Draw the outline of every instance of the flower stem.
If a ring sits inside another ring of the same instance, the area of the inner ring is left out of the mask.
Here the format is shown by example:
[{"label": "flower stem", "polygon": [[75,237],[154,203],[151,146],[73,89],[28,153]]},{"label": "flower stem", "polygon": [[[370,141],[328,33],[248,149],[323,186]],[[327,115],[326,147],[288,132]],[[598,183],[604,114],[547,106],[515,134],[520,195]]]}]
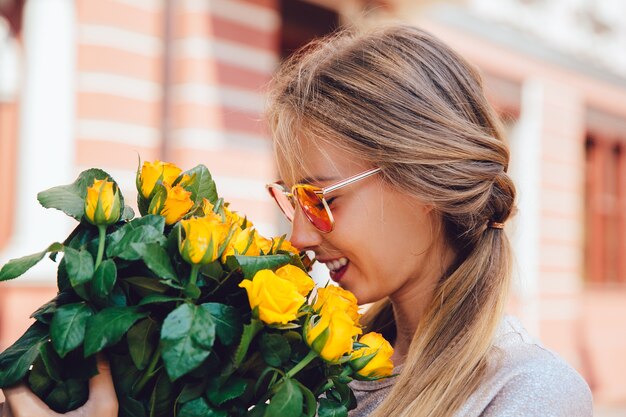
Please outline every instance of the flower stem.
[{"label": "flower stem", "polygon": [[312,350],[302,359],[302,360],[286,373],[285,378],[291,378],[294,376],[305,367],[314,359],[318,356],[316,352]]},{"label": "flower stem", "polygon": [[106,226],[104,225],[98,225],[99,237],[99,242],[97,256],[94,269],[97,269],[101,262],[103,257],[106,237]]},{"label": "flower stem", "polygon": [[200,267],[200,265],[198,264],[192,264],[190,273],[189,282],[190,286],[194,286],[196,283],[198,274]]}]

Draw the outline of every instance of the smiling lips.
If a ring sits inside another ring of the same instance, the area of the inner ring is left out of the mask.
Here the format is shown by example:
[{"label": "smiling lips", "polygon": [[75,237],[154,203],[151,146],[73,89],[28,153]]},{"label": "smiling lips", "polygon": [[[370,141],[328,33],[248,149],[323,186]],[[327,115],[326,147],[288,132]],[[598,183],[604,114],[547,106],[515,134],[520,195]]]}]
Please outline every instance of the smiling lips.
[{"label": "smiling lips", "polygon": [[347,258],[343,257],[331,260],[323,262],[328,268],[330,272],[330,276],[333,281],[339,282],[345,273],[347,269],[349,262]]}]

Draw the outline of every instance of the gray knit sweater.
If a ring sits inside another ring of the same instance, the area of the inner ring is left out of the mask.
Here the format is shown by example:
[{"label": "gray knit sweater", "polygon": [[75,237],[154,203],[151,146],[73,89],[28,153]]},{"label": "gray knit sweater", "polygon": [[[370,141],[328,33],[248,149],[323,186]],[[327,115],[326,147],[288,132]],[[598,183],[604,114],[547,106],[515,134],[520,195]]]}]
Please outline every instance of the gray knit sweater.
[{"label": "gray knit sweater", "polygon": [[[587,384],[577,372],[553,352],[548,350],[530,336],[518,320],[510,316],[505,316],[498,328],[494,340],[494,347],[490,355],[488,368],[483,382],[458,411],[454,417],[535,417],[589,417],[593,415],[591,393]],[[395,380],[391,378],[374,382],[353,381],[351,385],[358,402],[357,408],[349,413],[349,417],[367,417],[381,402],[387,396]],[[394,372],[401,372],[401,367],[397,367]]]}]

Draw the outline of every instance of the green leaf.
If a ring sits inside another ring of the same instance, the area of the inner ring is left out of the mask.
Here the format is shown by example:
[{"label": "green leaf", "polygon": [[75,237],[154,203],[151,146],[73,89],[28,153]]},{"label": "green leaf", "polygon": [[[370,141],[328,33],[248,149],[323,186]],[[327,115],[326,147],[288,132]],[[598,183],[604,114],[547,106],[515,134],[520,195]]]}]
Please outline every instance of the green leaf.
[{"label": "green leaf", "polygon": [[95,355],[88,357],[84,357],[84,351],[82,347],[80,347],[67,354],[67,356],[62,359],[62,377],[65,379],[77,379],[86,381],[98,374],[96,359]]},{"label": "green leaf", "polygon": [[103,260],[96,270],[93,277],[91,289],[95,297],[103,299],[111,292],[115,284],[117,276],[117,269],[114,261],[110,259]]},{"label": "green leaf", "polygon": [[127,223],[115,231],[107,236],[106,246],[107,246],[106,252],[108,257],[111,257],[112,251],[120,250],[117,247],[126,235],[132,231],[144,226],[149,226],[154,228],[162,234],[164,230],[165,224],[164,217],[157,215],[148,215],[134,219]]},{"label": "green leaf", "polygon": [[214,409],[202,398],[198,398],[184,404],[180,409],[178,413],[178,417],[228,417],[228,413],[225,411],[219,411]]},{"label": "green leaf", "polygon": [[201,397],[204,392],[206,388],[206,383],[200,382],[195,382],[193,383],[189,383],[185,384],[178,397],[176,401],[179,403],[185,403],[195,399]]},{"label": "green leaf", "polygon": [[150,417],[170,417],[174,415],[175,398],[174,397],[172,388],[172,384],[165,372],[161,372],[158,378],[150,397]]},{"label": "green leaf", "polygon": [[301,416],[303,409],[303,395],[298,384],[291,379],[288,378],[283,380],[279,385],[275,393],[272,397],[265,413],[265,417],[282,416]]},{"label": "green leaf", "polygon": [[28,385],[34,393],[38,395],[41,398],[45,398],[51,390],[55,384],[55,380],[51,379],[41,358],[42,357],[38,357],[33,364],[32,368],[28,375]]},{"label": "green leaf", "polygon": [[216,326],[216,334],[221,343],[228,346],[239,340],[242,332],[242,324],[240,314],[231,306],[219,303],[207,303],[200,305],[212,315],[215,320]]},{"label": "green leaf", "polygon": [[319,417],[348,417],[348,411],[345,405],[335,401],[323,398],[319,401],[318,414]]},{"label": "green leaf", "polygon": [[304,396],[305,411],[304,415],[307,417],[313,417],[316,415],[317,407],[317,401],[315,396],[310,389],[309,389],[300,382],[296,380],[297,383]]},{"label": "green leaf", "polygon": [[56,252],[63,251],[63,245],[57,242],[55,242],[48,247],[44,251],[23,257],[9,260],[0,270],[0,281],[10,280],[18,277],[35,265],[49,252]]},{"label": "green leaf", "polygon": [[17,383],[25,376],[29,368],[33,363],[39,354],[39,349],[42,344],[46,342],[49,336],[48,327],[41,323],[35,321],[28,329],[15,343],[0,354],[0,388],[8,387]]},{"label": "green leaf", "polygon": [[98,237],[98,232],[97,228],[90,224],[86,222],[80,222],[76,227],[65,240],[63,243],[64,246],[68,246],[78,250],[86,248],[89,243],[96,240]]},{"label": "green leaf", "polygon": [[211,314],[205,309],[196,305],[185,303],[173,310],[165,319],[161,330],[161,337],[162,357],[168,374],[173,381],[199,366],[209,355],[215,339],[215,322]]},{"label": "green leaf", "polygon": [[157,278],[149,277],[136,276],[134,277],[129,277],[124,279],[124,281],[132,285],[139,294],[145,296],[156,293],[161,294],[166,292],[170,287],[161,281]]},{"label": "green leaf", "polygon": [[163,303],[180,301],[184,301],[184,298],[160,294],[151,294],[144,297],[138,304],[139,306],[158,303]]},{"label": "green leaf", "polygon": [[110,351],[107,356],[108,356],[111,366],[111,371],[115,386],[118,399],[130,398],[133,387],[143,375],[144,373],[136,368],[129,354],[117,354]]},{"label": "green leaf", "polygon": [[34,318],[36,320],[45,324],[50,324],[53,315],[57,308],[56,301],[56,296],[55,298],[43,305],[38,308],[35,312],[31,314],[30,318]]},{"label": "green leaf", "polygon": [[118,397],[119,403],[119,417],[147,417],[146,410],[141,402],[131,397],[127,397]]},{"label": "green leaf", "polygon": [[185,186],[186,190],[192,193],[191,198],[195,204],[199,204],[203,198],[207,198],[213,205],[217,201],[218,195],[216,185],[208,169],[203,165],[199,165],[187,171],[186,171],[179,176],[188,175],[191,177],[195,176],[194,180],[189,185]]},{"label": "green leaf", "polygon": [[125,232],[119,241],[112,241],[107,247],[106,251],[107,257],[118,257],[127,260],[136,260],[141,259],[141,255],[134,249],[132,244],[135,243],[142,245],[150,243],[159,243],[165,245],[166,239],[162,232],[156,228],[150,225],[143,225]]},{"label": "green leaf", "polygon": [[127,334],[127,339],[130,355],[135,365],[139,370],[143,370],[148,364],[158,342],[158,327],[156,322],[149,317],[138,322],[130,328]]},{"label": "green leaf", "polygon": [[244,325],[242,335],[239,343],[235,352],[233,361],[235,367],[239,367],[245,358],[247,354],[249,347],[251,343],[254,338],[263,327],[261,320],[252,319],[250,324]]},{"label": "green leaf", "polygon": [[86,283],[92,279],[94,272],[94,261],[92,255],[86,250],[77,250],[66,246],[64,257],[67,271],[72,287],[76,288],[81,285]]},{"label": "green leaf", "polygon": [[56,352],[53,347],[50,341],[41,345],[40,350],[40,358],[45,367],[47,374],[54,380],[60,382],[62,381],[63,367],[62,359],[60,357]]},{"label": "green leaf", "polygon": [[50,331],[53,347],[60,357],[65,357],[67,353],[78,347],[84,340],[87,320],[93,315],[93,310],[86,304],[82,302],[79,303],[69,304],[59,307],[55,313],[51,322]]},{"label": "green leaf", "polygon": [[[99,169],[90,169],[80,173],[78,177],[72,184],[57,186],[41,192],[37,196],[38,200],[43,207],[48,208],[54,208],[64,212],[75,219],[80,221],[84,213],[85,198],[87,193],[87,188],[93,184],[94,179],[102,180],[107,179],[113,181],[110,175],[104,171]],[[123,207],[124,202],[120,193],[120,202]]]},{"label": "green leaf", "polygon": [[69,292],[73,289],[72,288],[67,271],[66,263],[64,258],[62,258],[59,264],[57,271],[57,284],[59,291],[64,293]]},{"label": "green leaf", "polygon": [[237,377],[232,377],[228,380],[221,387],[218,379],[214,379],[209,382],[206,393],[208,399],[216,406],[220,406],[229,401],[238,398],[246,391],[247,385],[246,381]]},{"label": "green leaf", "polygon": [[58,383],[55,387],[48,395],[45,400],[51,409],[60,413],[65,413],[75,409],[82,405],[87,401],[89,392],[87,381],[82,381],[74,379],[70,379],[60,383]]},{"label": "green leaf", "polygon": [[138,320],[146,316],[147,313],[137,311],[137,307],[110,307],[104,309],[92,317],[88,320],[84,343],[84,353],[86,357],[95,354],[107,346],[117,343],[133,324]]},{"label": "green leaf", "polygon": [[141,258],[149,269],[161,278],[176,279],[176,274],[172,266],[169,256],[164,248],[157,243],[131,243],[131,247]]},{"label": "green leaf", "polygon": [[243,256],[239,255],[229,256],[227,259],[227,265],[233,270],[239,268],[242,270],[245,279],[252,279],[257,272],[264,269],[272,269],[272,270],[290,263],[292,258],[288,255],[280,254],[278,255],[256,256]]},{"label": "green leaf", "polygon": [[264,333],[260,338],[259,347],[264,360],[269,366],[278,367],[288,360],[291,353],[291,348],[289,342],[282,336],[278,334]]}]

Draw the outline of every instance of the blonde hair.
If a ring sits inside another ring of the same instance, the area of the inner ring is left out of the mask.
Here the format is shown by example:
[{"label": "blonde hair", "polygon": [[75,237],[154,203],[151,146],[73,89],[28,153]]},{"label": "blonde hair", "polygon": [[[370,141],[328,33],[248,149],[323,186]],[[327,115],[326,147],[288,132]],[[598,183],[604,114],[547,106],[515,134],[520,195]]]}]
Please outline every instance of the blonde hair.
[{"label": "blonde hair", "polygon": [[[297,138],[308,137],[330,141],[374,166],[381,167],[384,181],[432,205],[441,219],[443,238],[458,254],[452,266],[439,280],[432,301],[421,318],[402,370],[389,394],[371,416],[449,416],[454,414],[481,382],[495,330],[503,312],[510,280],[510,245],[502,230],[487,227],[488,221],[505,222],[513,210],[516,189],[507,173],[509,154],[498,119],[485,97],[479,75],[465,60],[431,35],[414,27],[396,25],[363,32],[345,31],[312,43],[285,63],[271,84],[268,117],[274,139],[276,156],[284,176],[300,170],[304,159]],[[382,330],[393,339],[395,329],[384,328],[393,318],[390,302],[383,299],[371,309],[364,320],[370,330]]]}]

